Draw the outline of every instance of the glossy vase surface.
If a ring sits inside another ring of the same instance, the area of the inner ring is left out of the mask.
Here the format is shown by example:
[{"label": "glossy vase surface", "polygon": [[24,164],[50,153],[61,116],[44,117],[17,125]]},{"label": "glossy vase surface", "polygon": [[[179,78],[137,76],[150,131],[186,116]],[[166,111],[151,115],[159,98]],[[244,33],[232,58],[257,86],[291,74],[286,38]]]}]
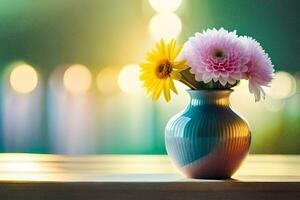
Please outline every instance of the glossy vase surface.
[{"label": "glossy vase surface", "polygon": [[168,154],[177,167],[188,177],[195,178],[220,179],[230,178],[239,167],[242,162],[247,155],[249,150],[251,138],[250,131],[248,124],[243,118],[233,111],[230,105],[229,97],[232,90],[188,90],[190,97],[190,101],[187,107],[180,113],[171,118],[166,127],[165,134],[165,141]]}]

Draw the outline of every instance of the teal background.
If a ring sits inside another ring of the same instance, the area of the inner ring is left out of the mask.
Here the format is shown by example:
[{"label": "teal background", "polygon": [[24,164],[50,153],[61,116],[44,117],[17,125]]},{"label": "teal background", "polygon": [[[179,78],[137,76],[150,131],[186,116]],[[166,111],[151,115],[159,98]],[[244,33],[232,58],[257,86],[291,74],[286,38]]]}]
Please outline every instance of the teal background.
[{"label": "teal background", "polygon": [[[120,65],[130,62],[139,62],[143,57],[149,45],[148,23],[154,12],[145,0],[88,0],[45,0],[41,1],[27,0],[0,0],[0,53],[2,66],[16,60],[25,60],[40,69],[47,75],[52,71],[54,66],[64,63],[80,62],[92,67],[102,65]],[[282,69],[293,72],[299,69],[300,38],[298,34],[300,30],[299,15],[300,2],[296,0],[283,1],[279,0],[229,0],[225,1],[213,0],[184,0],[177,12],[183,23],[183,28],[180,38],[182,42],[195,32],[214,27],[222,27],[232,30],[237,30],[239,34],[249,35],[259,40],[272,58],[277,70]]]},{"label": "teal background", "polygon": [[[42,113],[40,133],[37,142],[29,142],[22,147],[6,148],[3,133],[3,115],[0,116],[2,121],[0,134],[2,138],[0,148],[2,152],[71,153],[68,151],[55,151],[51,145],[51,128],[56,125],[51,124],[51,112],[55,113],[56,104],[52,102],[53,96],[48,86],[50,76],[58,66],[79,63],[86,65],[92,71],[94,79],[99,70],[107,66],[123,66],[129,63],[139,63],[143,61],[145,54],[153,44],[148,28],[149,21],[155,13],[146,0],[25,0],[0,0],[0,63],[3,87],[0,98],[1,108],[3,112],[3,98],[5,94],[6,71],[15,61],[23,61],[29,63],[39,71],[43,88],[41,105],[36,108]],[[175,13],[182,19],[182,31],[179,37],[179,42],[183,43],[190,36],[207,28],[218,28],[223,27],[229,30],[237,30],[238,35],[249,35],[258,40],[262,45],[271,58],[276,70],[283,70],[294,75],[300,70],[300,22],[300,1],[294,0],[285,1],[279,0],[183,0],[182,5]],[[170,105],[161,102],[153,103],[146,97],[140,96],[136,98],[129,95],[119,93],[113,97],[107,97],[97,93],[95,86],[92,87],[93,101],[89,105],[97,111],[93,118],[96,128],[95,135],[85,137],[91,137],[91,141],[95,141],[95,148],[90,151],[81,151],[76,153],[137,153],[156,154],[165,153],[163,134],[165,125],[169,118],[183,108],[185,102],[176,102]],[[255,139],[251,148],[251,153],[300,153],[299,100],[299,92],[287,100],[293,108],[292,118],[289,112],[290,108],[286,107],[280,112],[266,114],[277,119],[263,125],[255,126],[253,134]],[[266,129],[273,125],[275,129]],[[109,104],[117,105],[109,108]],[[85,146],[90,146],[88,140]],[[54,142],[59,139],[59,134]]]}]

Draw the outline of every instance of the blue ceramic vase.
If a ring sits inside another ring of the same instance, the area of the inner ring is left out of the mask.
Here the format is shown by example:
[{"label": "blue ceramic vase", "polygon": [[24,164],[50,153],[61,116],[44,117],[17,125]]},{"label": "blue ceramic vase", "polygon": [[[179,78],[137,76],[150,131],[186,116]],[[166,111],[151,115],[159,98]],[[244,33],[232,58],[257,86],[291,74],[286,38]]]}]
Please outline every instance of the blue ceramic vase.
[{"label": "blue ceramic vase", "polygon": [[171,118],[166,127],[165,134],[165,141],[168,154],[177,167],[188,177],[195,178],[218,179],[223,179],[230,178],[239,167],[242,162],[247,155],[249,150],[251,138],[249,127],[247,121],[233,111],[230,105],[229,97],[232,90],[188,90],[190,97],[190,101],[188,105],[183,111]]}]

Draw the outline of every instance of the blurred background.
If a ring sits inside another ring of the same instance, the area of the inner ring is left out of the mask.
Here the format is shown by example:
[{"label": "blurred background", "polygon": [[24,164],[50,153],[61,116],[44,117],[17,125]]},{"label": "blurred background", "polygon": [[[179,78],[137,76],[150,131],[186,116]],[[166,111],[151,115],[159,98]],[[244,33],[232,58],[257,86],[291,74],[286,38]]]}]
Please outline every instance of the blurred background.
[{"label": "blurred background", "polygon": [[300,153],[300,31],[300,1],[294,0],[285,1],[279,0],[163,0],[36,0],[0,0],[0,73],[1,77],[0,104],[0,152],[58,153],[63,154],[93,154],[100,153],[133,154],[165,154],[164,141],[164,127],[170,117],[182,110],[189,100],[184,86],[178,84],[180,95],[174,97],[170,104],[161,100],[154,103],[142,93],[138,76],[138,64],[144,61],[145,54],[160,37],[170,38],[176,37],[181,44],[196,32],[200,32],[206,28],[223,27],[231,31],[236,30],[239,35],[247,35],[257,39],[269,54],[275,67],[276,76],[265,100],[255,104],[253,96],[248,93],[247,82],[242,82],[231,96],[232,106],[249,120],[252,131],[252,140],[251,153],[280,153],[295,154]]}]

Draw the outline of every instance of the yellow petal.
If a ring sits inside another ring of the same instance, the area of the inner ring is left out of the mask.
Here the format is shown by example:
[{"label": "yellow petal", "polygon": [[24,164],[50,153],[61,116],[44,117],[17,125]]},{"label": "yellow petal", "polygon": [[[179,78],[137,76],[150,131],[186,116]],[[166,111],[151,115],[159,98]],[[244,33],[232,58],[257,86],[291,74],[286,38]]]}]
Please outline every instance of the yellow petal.
[{"label": "yellow petal", "polygon": [[176,59],[179,54],[181,51],[183,47],[184,46],[181,46],[177,48],[173,53],[172,58],[175,59]]},{"label": "yellow petal", "polygon": [[171,74],[171,78],[175,79],[176,80],[181,80],[181,74],[180,73],[176,71],[172,71]]},{"label": "yellow petal", "polygon": [[178,94],[177,90],[172,79],[168,79],[170,87],[170,88],[174,93]]},{"label": "yellow petal", "polygon": [[161,43],[159,42],[158,41],[155,45],[155,49],[161,57],[164,57]]},{"label": "yellow petal", "polygon": [[173,60],[174,43],[175,44],[176,43],[175,39],[172,39],[168,44],[168,50],[167,48],[168,52],[168,59]]},{"label": "yellow petal", "polygon": [[169,82],[167,81],[165,81],[164,88],[163,87],[164,96],[167,102],[169,102],[171,98],[170,93],[170,89]]},{"label": "yellow petal", "polygon": [[164,58],[169,59],[168,57],[166,45],[164,39],[161,39],[161,50],[164,57]]},{"label": "yellow petal", "polygon": [[139,79],[143,81],[144,80],[148,80],[146,79],[152,78],[150,77],[152,76],[147,73],[142,73],[141,75],[140,73]]},{"label": "yellow petal", "polygon": [[185,60],[180,60],[182,61],[176,61],[172,63],[173,68],[181,70],[187,69],[188,68],[187,64]]},{"label": "yellow petal", "polygon": [[142,63],[144,64],[140,64],[140,67],[142,70],[151,68],[155,68],[156,65],[152,63]]},{"label": "yellow petal", "polygon": [[162,58],[160,58],[161,56],[159,52],[158,52],[154,49],[152,50],[151,51],[147,53],[146,58],[149,62],[154,63],[155,63]]},{"label": "yellow petal", "polygon": [[163,88],[162,89],[164,81],[159,81],[155,88],[153,88],[154,92],[153,90],[152,100],[154,101],[158,99],[161,93]]},{"label": "yellow petal", "polygon": [[150,82],[152,83],[147,84],[146,89],[146,94],[148,94],[157,86],[158,82],[156,81],[154,82]]},{"label": "yellow petal", "polygon": [[175,56],[176,46],[176,40],[174,40],[172,49],[172,53],[171,56],[172,54],[171,59],[174,60],[175,60],[177,56],[176,54]]}]

